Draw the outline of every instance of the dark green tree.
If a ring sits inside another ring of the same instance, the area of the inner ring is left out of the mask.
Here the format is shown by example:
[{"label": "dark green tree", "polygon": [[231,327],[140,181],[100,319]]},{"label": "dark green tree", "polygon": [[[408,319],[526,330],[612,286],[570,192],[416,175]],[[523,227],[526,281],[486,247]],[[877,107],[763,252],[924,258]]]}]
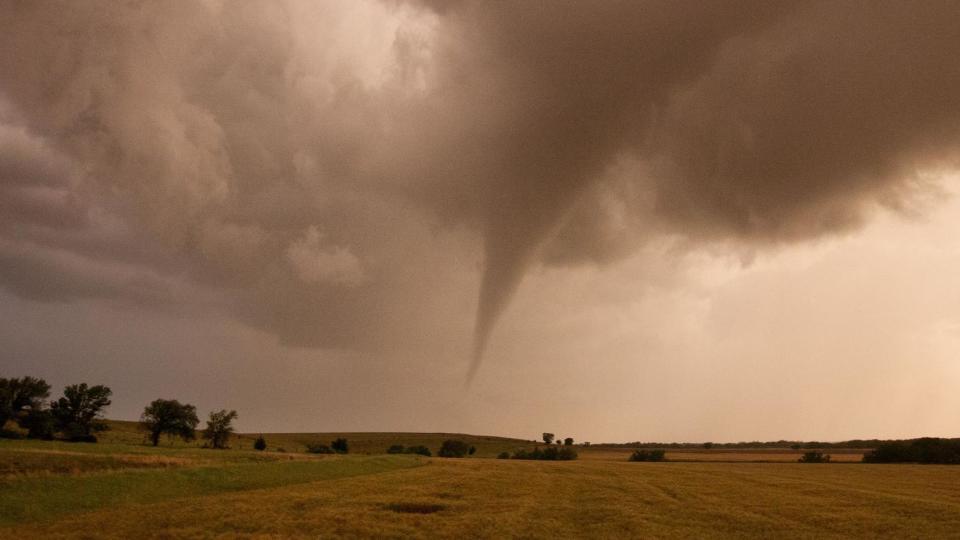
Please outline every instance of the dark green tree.
[{"label": "dark green tree", "polygon": [[209,441],[209,443],[213,448],[220,449],[226,448],[229,438],[234,431],[232,423],[238,416],[236,411],[219,410],[210,413],[206,428],[203,432],[203,438]]},{"label": "dark green tree", "polygon": [[45,399],[49,397],[50,385],[42,379],[26,376],[21,378],[0,378],[0,432],[8,420],[18,420],[22,412],[32,410],[39,410],[42,406]]},{"label": "dark green tree", "polygon": [[53,417],[57,430],[63,432],[70,440],[96,440],[92,433],[108,429],[102,419],[103,410],[112,403],[110,399],[112,391],[104,385],[89,386],[85,383],[65,386],[64,396],[51,403],[50,411]]},{"label": "dark green tree", "polygon": [[569,446],[573,445],[574,443],[574,439],[570,437],[568,437],[564,439],[564,445]]},{"label": "dark green tree", "polygon": [[552,444],[553,440],[554,440],[555,436],[553,433],[549,433],[545,432],[542,435],[542,439],[547,445]]},{"label": "dark green tree", "polygon": [[56,431],[56,422],[50,410],[37,408],[39,409],[31,409],[21,421],[20,426],[28,430],[28,437],[34,439],[52,440]]},{"label": "dark green tree", "polygon": [[195,440],[195,430],[199,420],[196,414],[195,405],[183,404],[176,400],[157,399],[146,406],[140,420],[142,429],[146,431],[153,446],[158,446],[160,435],[165,434],[171,437],[179,437],[186,441]]},{"label": "dark green tree", "polygon": [[462,458],[469,452],[469,445],[461,440],[447,440],[443,442],[441,447],[437,454],[439,457],[456,458]]},{"label": "dark green tree", "polygon": [[267,448],[267,444],[263,436],[261,435],[255,440],[254,445],[254,449],[261,451],[265,450]]}]

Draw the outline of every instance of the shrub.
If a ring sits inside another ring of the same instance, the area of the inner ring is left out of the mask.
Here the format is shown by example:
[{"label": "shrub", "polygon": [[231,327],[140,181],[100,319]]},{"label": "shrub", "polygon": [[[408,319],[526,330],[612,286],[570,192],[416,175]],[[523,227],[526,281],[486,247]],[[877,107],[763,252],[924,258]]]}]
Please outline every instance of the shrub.
[{"label": "shrub", "polygon": [[461,458],[465,456],[469,450],[469,446],[463,440],[445,440],[437,454],[439,457],[454,458]]},{"label": "shrub", "polygon": [[537,448],[531,451],[520,449],[513,454],[513,459],[528,460],[547,460],[551,461],[558,460],[573,460],[577,459],[578,455],[576,451],[569,447],[564,447],[548,446],[543,449]]},{"label": "shrub", "polygon": [[308,453],[323,454],[334,454],[335,452],[331,447],[325,444],[307,444],[306,448]]},{"label": "shrub", "polygon": [[468,455],[474,455],[476,451],[476,447],[472,445],[471,445],[468,450]]},{"label": "shrub", "polygon": [[497,459],[509,459],[510,457],[510,453],[505,451],[498,454]]},{"label": "shrub", "polygon": [[74,434],[66,441],[70,442],[74,442],[81,443],[79,442],[88,443],[96,443],[98,440],[96,436],[91,434],[83,435],[85,434]]},{"label": "shrub", "polygon": [[830,461],[831,457],[830,455],[826,455],[820,451],[810,451],[804,453],[803,456],[798,459],[799,462],[804,463],[826,463]]},{"label": "shrub", "polygon": [[634,462],[648,461],[657,462],[665,460],[665,451],[661,449],[654,449],[650,450],[640,449],[636,449],[629,458],[629,461]]},{"label": "shrub", "polygon": [[253,446],[255,450],[262,451],[267,448],[267,443],[261,434],[255,441]]},{"label": "shrub", "polygon": [[422,455],[430,457],[432,454],[428,447],[421,445],[405,447],[401,445],[398,444],[390,446],[387,450],[387,454],[415,454]]},{"label": "shrub", "polygon": [[338,438],[331,442],[330,446],[335,452],[340,454],[344,454],[348,453],[348,441],[344,438]]}]

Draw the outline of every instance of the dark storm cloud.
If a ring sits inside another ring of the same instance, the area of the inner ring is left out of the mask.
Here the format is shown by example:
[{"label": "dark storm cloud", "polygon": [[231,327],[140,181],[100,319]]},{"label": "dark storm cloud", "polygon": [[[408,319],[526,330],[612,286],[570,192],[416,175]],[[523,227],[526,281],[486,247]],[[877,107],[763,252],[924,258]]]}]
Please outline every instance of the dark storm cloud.
[{"label": "dark storm cloud", "polygon": [[[38,253],[59,242],[49,230],[86,229],[93,208],[152,244],[141,255],[112,254],[164,279],[181,279],[225,293],[232,315],[299,345],[363,348],[411,339],[431,323],[428,300],[448,273],[471,271],[469,239],[451,244],[444,233],[482,237],[484,266],[476,317],[476,359],[525,272],[534,264],[607,263],[633,250],[652,234],[675,234],[697,242],[733,238],[762,245],[808,239],[857,226],[868,203],[907,206],[931,171],[955,168],[960,131],[959,3],[951,2],[603,2],[277,3],[59,3],[7,1],[0,27],[0,93],[13,113],[0,117],[4,243],[4,263],[5,286],[28,296],[38,280],[71,282],[67,275],[84,275],[76,265],[31,262],[22,232],[28,226]],[[80,239],[58,248],[85,252]],[[28,279],[34,266],[54,275]]]}]

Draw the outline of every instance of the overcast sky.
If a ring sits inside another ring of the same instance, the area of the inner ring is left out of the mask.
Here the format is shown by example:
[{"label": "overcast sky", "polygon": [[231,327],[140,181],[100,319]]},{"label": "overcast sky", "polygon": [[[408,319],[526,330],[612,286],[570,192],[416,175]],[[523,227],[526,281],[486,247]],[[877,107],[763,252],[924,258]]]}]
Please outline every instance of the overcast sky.
[{"label": "overcast sky", "polygon": [[960,175],[960,2],[429,2],[377,1],[27,2],[0,0],[0,315],[0,376],[37,375],[59,388],[73,382],[105,383],[115,390],[109,417],[135,419],[147,402],[160,396],[239,412],[243,431],[453,431],[537,438],[543,430],[584,441],[716,441],[960,435]]}]

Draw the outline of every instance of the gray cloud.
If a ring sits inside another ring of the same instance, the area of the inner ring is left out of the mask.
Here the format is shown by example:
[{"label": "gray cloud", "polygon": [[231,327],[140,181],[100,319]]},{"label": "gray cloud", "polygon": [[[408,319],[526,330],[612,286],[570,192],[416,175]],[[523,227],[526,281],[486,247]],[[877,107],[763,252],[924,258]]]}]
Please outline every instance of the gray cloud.
[{"label": "gray cloud", "polygon": [[[442,328],[460,340],[465,312],[476,307],[474,367],[501,313],[532,265],[608,264],[663,234],[698,242],[733,239],[761,246],[814,238],[859,226],[869,203],[905,207],[928,188],[924,172],[956,168],[960,117],[955,51],[960,50],[960,6],[953,2],[895,3],[665,2],[597,3],[351,3],[136,2],[119,5],[4,1],[0,28],[0,94],[7,104],[0,115],[0,274],[7,288],[26,297],[65,301],[79,297],[123,298],[154,303],[189,301],[175,291],[192,288],[214,291],[220,309],[293,345],[384,350],[396,343],[417,343],[427,328]],[[474,286],[480,244],[483,262],[478,307],[459,292]]]}]

